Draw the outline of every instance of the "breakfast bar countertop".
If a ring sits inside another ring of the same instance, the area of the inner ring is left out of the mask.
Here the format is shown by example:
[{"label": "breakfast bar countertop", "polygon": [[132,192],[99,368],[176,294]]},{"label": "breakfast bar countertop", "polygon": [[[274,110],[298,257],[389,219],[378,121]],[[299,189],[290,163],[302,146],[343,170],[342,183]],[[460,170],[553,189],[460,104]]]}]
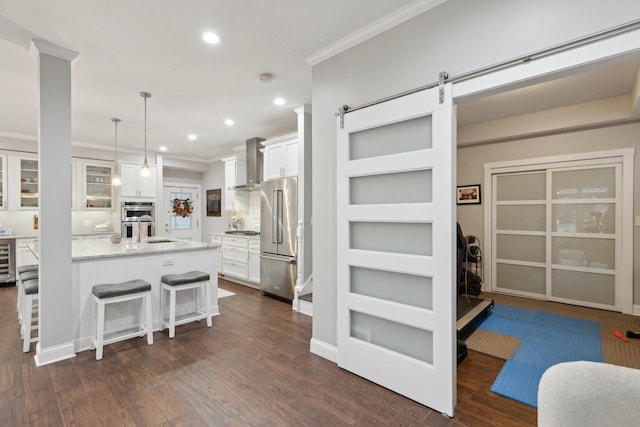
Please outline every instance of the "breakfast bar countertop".
[{"label": "breakfast bar countertop", "polygon": [[[112,243],[110,239],[106,238],[100,238],[98,239],[76,240],[71,240],[72,250],[72,261],[78,261],[105,258],[135,256],[149,254],[204,250],[218,247],[219,245],[200,242],[176,240],[161,238],[153,238],[140,242],[130,241],[124,240],[120,243]],[[37,258],[39,255],[39,243],[38,241],[28,244],[29,248]]]}]

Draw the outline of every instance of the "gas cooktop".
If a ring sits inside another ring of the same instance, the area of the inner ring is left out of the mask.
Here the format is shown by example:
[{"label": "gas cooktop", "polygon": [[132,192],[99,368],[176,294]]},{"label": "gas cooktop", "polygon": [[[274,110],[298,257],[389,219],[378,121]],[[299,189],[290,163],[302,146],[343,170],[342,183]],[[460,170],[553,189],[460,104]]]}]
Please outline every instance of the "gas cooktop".
[{"label": "gas cooktop", "polygon": [[240,235],[251,236],[255,236],[260,235],[260,232],[255,231],[251,230],[233,230],[229,231],[226,231],[225,234]]}]

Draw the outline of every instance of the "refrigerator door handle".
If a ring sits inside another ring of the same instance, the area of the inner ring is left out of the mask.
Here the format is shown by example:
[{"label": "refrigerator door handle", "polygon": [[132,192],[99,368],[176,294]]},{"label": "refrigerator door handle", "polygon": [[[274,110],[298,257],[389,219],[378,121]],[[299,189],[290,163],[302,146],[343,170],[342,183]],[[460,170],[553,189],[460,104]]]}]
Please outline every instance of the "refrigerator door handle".
[{"label": "refrigerator door handle", "polygon": [[283,217],[283,193],[282,189],[277,191],[278,197],[278,232],[277,243],[282,245],[284,236],[283,237],[284,232]]},{"label": "refrigerator door handle", "polygon": [[287,262],[291,264],[295,264],[297,263],[296,258],[292,257],[280,257],[272,256],[264,254],[260,254],[259,257],[262,258],[278,261],[285,262]]},{"label": "refrigerator door handle", "polygon": [[277,190],[272,190],[271,205],[275,211],[272,214],[271,220],[272,224],[271,239],[273,244],[277,244],[277,229],[278,211],[278,207],[276,203],[277,199]]}]

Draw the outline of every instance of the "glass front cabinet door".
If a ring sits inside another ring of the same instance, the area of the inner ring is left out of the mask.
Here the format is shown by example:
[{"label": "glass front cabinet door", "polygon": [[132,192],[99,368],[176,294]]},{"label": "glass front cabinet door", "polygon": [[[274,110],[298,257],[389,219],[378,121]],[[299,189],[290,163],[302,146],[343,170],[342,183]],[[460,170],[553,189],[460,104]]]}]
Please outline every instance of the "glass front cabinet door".
[{"label": "glass front cabinet door", "polygon": [[6,189],[7,181],[7,167],[6,156],[0,154],[0,209],[7,209],[7,187]]},{"label": "glass front cabinet door", "polygon": [[27,159],[20,159],[20,208],[38,208],[39,183],[38,162],[37,160]]},{"label": "glass front cabinet door", "polygon": [[84,208],[89,209],[112,209],[113,197],[111,182],[111,178],[113,170],[113,165],[84,164],[84,182],[85,186],[84,197]]}]

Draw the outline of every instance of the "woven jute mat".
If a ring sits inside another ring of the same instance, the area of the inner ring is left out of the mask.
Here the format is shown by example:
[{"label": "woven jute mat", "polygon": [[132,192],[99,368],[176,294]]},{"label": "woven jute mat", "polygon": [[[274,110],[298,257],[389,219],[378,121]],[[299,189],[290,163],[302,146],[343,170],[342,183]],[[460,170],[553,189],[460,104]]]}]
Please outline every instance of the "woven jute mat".
[{"label": "woven jute mat", "polygon": [[467,347],[469,349],[496,357],[506,360],[510,359],[522,341],[518,338],[517,338],[481,329],[477,329],[466,341]]}]

